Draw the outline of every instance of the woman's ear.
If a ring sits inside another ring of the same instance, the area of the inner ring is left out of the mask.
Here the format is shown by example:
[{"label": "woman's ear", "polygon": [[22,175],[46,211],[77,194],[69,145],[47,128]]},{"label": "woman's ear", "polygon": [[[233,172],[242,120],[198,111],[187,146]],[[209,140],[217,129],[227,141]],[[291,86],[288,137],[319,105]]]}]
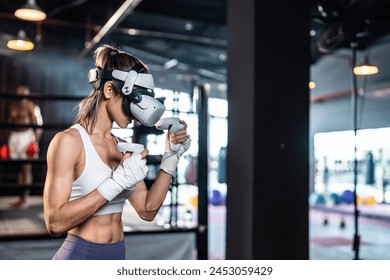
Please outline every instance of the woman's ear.
[{"label": "woman's ear", "polygon": [[113,82],[112,81],[108,81],[104,84],[103,89],[103,93],[105,98],[107,99],[111,98],[114,94]]}]

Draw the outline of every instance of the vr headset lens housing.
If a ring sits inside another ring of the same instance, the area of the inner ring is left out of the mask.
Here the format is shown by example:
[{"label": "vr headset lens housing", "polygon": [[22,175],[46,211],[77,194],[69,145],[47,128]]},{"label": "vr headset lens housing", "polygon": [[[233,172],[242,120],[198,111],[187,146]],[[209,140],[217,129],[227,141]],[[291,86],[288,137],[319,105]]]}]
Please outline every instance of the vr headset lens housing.
[{"label": "vr headset lens housing", "polygon": [[[152,127],[158,122],[165,111],[165,107],[160,101],[153,97],[146,95],[142,95],[142,99],[139,103],[131,102],[130,105],[130,111],[133,116],[142,124],[146,126]],[[125,100],[129,97],[125,96]]]}]

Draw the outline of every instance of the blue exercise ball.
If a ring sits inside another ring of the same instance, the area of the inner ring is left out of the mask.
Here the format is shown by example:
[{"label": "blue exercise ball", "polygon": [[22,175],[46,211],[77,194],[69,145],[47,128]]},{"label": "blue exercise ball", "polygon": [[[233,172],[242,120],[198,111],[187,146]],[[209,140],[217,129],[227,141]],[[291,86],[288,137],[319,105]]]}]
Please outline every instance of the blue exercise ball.
[{"label": "blue exercise ball", "polygon": [[354,200],[354,193],[350,190],[346,190],[342,192],[341,197],[341,202],[344,203],[348,204],[352,204]]},{"label": "blue exercise ball", "polygon": [[319,193],[314,192],[310,194],[309,199],[309,204],[312,205],[316,205],[325,204],[325,198],[323,194],[319,194]]},{"label": "blue exercise ball", "polygon": [[331,193],[330,196],[331,199],[335,205],[340,204],[341,202],[341,198],[339,194],[335,193]]},{"label": "blue exercise ball", "polygon": [[217,190],[213,190],[212,193],[211,200],[210,198],[210,203],[213,205],[219,206],[220,205],[224,205],[225,203],[225,197],[221,192]]}]

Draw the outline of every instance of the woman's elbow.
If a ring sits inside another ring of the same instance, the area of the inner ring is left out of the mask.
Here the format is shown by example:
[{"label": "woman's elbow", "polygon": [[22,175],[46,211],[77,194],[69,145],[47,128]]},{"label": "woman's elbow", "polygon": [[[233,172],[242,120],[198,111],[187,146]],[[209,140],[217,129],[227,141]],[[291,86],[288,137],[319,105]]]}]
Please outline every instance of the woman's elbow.
[{"label": "woman's elbow", "polygon": [[154,219],[154,217],[143,215],[141,216],[140,216],[142,220],[149,222],[152,222]]},{"label": "woman's elbow", "polygon": [[46,226],[47,230],[49,234],[53,237],[58,237],[62,236],[66,232],[58,223],[48,222],[47,221]]},{"label": "woman's elbow", "polygon": [[153,210],[149,211],[143,211],[143,212],[139,214],[140,218],[145,221],[152,222],[155,218],[158,212],[158,210]]}]

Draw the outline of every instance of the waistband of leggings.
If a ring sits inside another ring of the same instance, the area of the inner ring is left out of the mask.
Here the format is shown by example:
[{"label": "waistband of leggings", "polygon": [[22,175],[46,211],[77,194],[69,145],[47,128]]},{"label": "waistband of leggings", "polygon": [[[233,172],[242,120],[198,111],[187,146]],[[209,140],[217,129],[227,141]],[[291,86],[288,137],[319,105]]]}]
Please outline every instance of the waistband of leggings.
[{"label": "waistband of leggings", "polygon": [[124,243],[124,239],[123,239],[120,241],[112,243],[98,243],[89,241],[82,238],[78,236],[72,234],[68,234],[65,240],[65,241],[78,243],[81,244],[106,247],[113,247],[120,246]]}]

